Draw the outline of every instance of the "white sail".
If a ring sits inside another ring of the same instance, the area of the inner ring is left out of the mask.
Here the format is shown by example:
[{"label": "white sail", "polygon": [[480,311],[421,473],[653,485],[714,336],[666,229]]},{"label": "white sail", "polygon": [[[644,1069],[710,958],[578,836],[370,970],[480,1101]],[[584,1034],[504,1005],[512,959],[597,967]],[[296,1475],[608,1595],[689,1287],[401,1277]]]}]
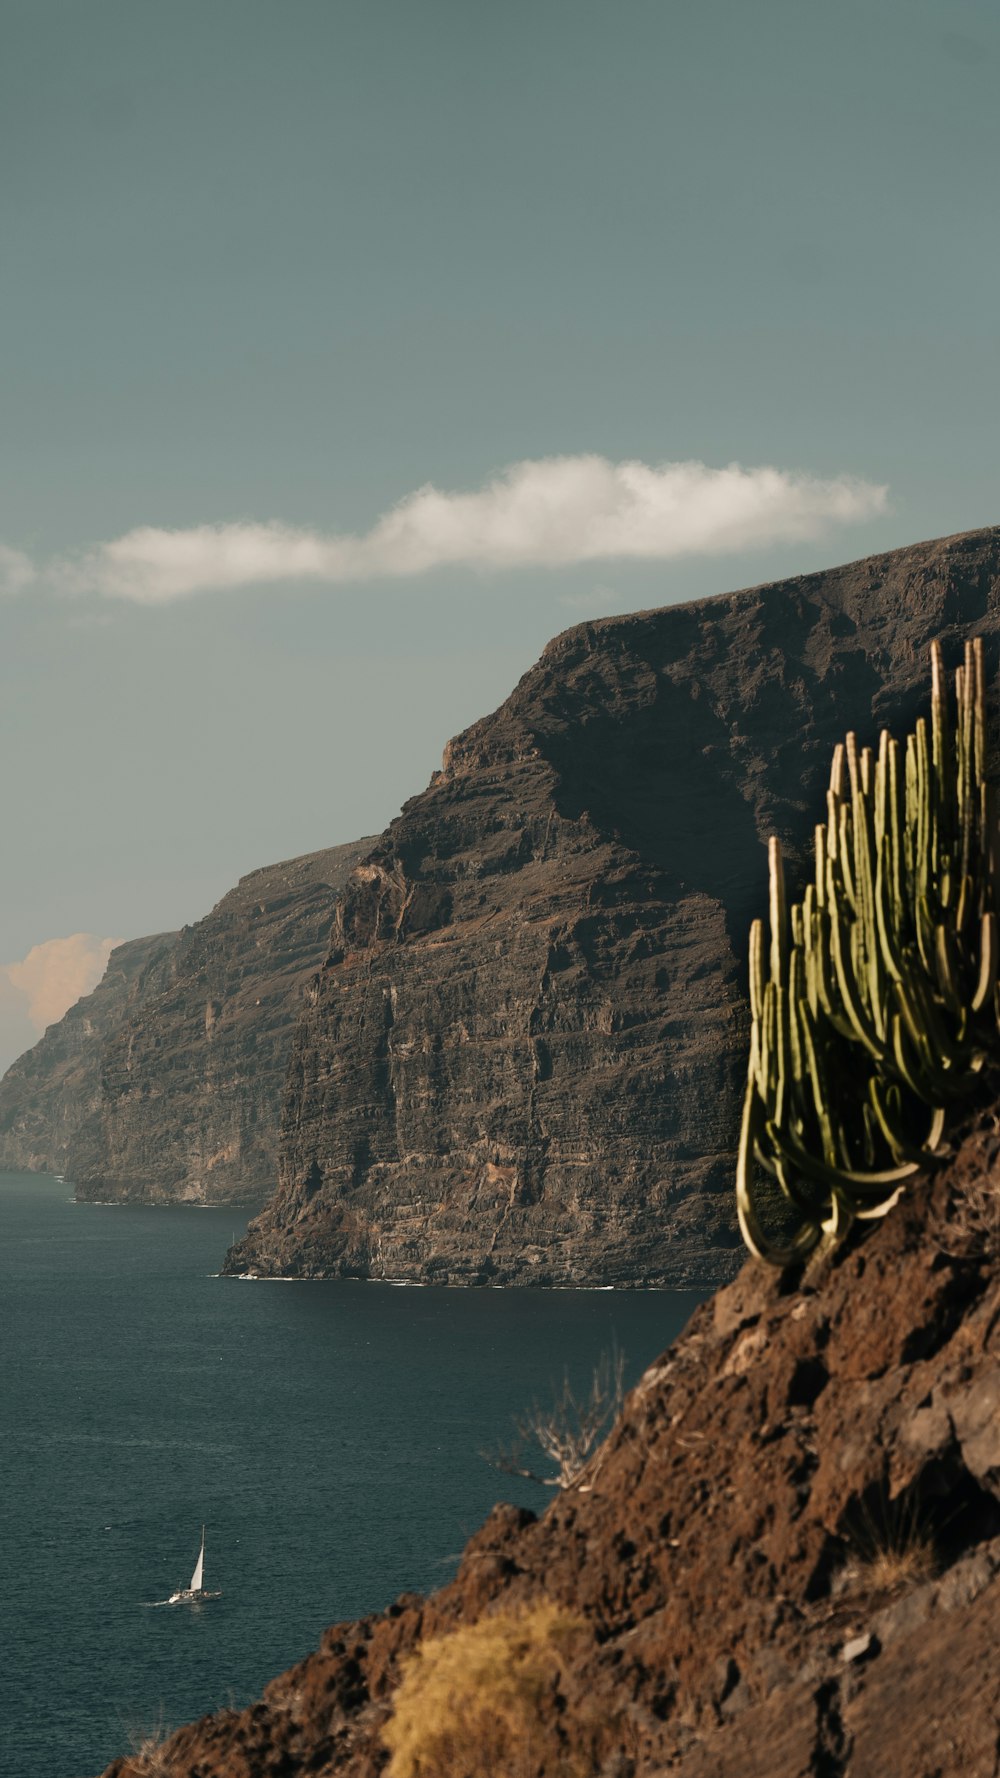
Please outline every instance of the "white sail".
[{"label": "white sail", "polygon": [[190,1584],[190,1591],[195,1592],[201,1590],[203,1581],[204,1558],[205,1550],[205,1532],[203,1527],[201,1545],[198,1557]]}]

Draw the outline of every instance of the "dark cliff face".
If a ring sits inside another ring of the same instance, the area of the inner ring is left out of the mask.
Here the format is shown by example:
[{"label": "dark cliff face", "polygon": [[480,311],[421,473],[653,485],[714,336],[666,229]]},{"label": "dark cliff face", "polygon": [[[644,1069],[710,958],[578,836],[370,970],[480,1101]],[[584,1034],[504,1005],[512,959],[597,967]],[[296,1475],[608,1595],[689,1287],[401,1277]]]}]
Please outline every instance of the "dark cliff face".
[{"label": "dark cliff face", "polygon": [[[378,1616],[327,1630],[317,1652],[272,1682],[249,1710],[224,1710],[173,1735],[155,1754],[162,1778],[374,1778],[387,1762],[381,1738],[405,1658],[424,1640],[546,1596],[583,1617],[587,1628],[562,1697],[549,1687],[553,1755],[531,1769],[648,1778],[675,1771],[688,1778],[876,1778],[904,1770],[921,1778],[985,1778],[996,1771],[1000,1724],[996,1653],[1000,1622],[1000,1137],[996,1106],[970,1123],[951,1161],[932,1182],[920,1182],[883,1223],[858,1225],[844,1249],[802,1274],[779,1276],[751,1261],[733,1284],[701,1307],[675,1346],[645,1372],[607,1443],[543,1517],[500,1506],[469,1544],[454,1582],[426,1600],[409,1594]],[[611,1756],[593,1761],[588,1736],[594,1718],[617,1722]],[[105,1778],[135,1778],[149,1766],[121,1760]]]},{"label": "dark cliff face", "polygon": [[112,950],[102,980],[94,990],[71,1007],[60,1021],[47,1029],[39,1043],[15,1061],[0,1082],[0,1165],[3,1169],[68,1173],[72,1154],[75,1166],[96,1160],[101,1100],[101,1051],[105,1038],[148,998],[159,993],[169,978],[171,955],[179,935],[170,933],[127,942]]},{"label": "dark cliff face", "polygon": [[733,1238],[731,1179],[747,1026],[743,984],[747,926],[766,898],[765,837],[777,830],[793,858],[821,813],[832,745],[852,725],[866,738],[910,718],[927,696],[929,641],[983,633],[995,644],[1000,628],[1000,529],[920,545],[837,569],[694,604],[584,625],[557,638],[500,709],[455,740],[426,792],[409,803],[348,881],[331,946],[295,1038],[285,1100],[279,1192],[227,1260],[228,1270],[313,1276],[350,1274],[460,1282],[672,1283],[719,1279]]},{"label": "dark cliff face", "polygon": [[95,1139],[86,1153],[70,1152],[69,1165],[79,1198],[157,1201],[262,1201],[274,1185],[281,1094],[292,1031],[300,1010],[302,987],[325,956],[336,902],[345,878],[372,841],[363,840],[257,870],[241,880],[205,919],[181,933],[170,956],[169,981],[111,1032],[102,1047],[100,1108]]}]

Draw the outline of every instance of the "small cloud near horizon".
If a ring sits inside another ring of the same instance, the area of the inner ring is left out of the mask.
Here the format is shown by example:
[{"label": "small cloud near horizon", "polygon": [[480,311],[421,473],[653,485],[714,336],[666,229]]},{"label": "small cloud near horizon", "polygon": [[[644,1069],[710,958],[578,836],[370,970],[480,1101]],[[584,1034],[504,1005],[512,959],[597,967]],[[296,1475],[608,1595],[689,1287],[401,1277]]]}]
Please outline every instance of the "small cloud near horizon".
[{"label": "small cloud near horizon", "polygon": [[58,1021],[75,1002],[92,990],[103,976],[110,953],[121,941],[78,932],[65,938],[55,938],[33,946],[23,960],[0,967],[0,975],[22,996],[26,1017],[39,1037],[49,1025]]},{"label": "small cloud near horizon", "polygon": [[[80,554],[51,561],[43,573],[61,590],[156,606],[200,594],[266,583],[313,581],[333,585],[415,576],[436,569],[459,567],[481,571],[571,567],[603,560],[665,560],[816,539],[832,526],[864,521],[888,511],[888,488],[845,474],[828,480],[768,466],[712,468],[697,460],[656,465],[586,454],[519,461],[471,492],[443,491],[428,483],[402,499],[363,534],[327,533],[274,521],[204,524],[185,529],[143,525]],[[14,591],[42,572],[16,551],[0,552],[0,584],[5,577]]]}]

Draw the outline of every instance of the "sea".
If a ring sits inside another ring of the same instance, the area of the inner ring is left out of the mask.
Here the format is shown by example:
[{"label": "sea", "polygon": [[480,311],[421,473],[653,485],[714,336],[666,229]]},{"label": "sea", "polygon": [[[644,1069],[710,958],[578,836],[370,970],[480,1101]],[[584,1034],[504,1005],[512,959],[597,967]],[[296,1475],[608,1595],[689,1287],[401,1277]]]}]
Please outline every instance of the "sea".
[{"label": "sea", "polygon": [[[622,1350],[629,1384],[677,1336],[699,1300],[697,1293],[408,1288],[358,1282],[300,1283],[231,1280],[216,1276],[225,1250],[247,1221],[233,1209],[76,1204],[69,1183],[35,1175],[0,1174],[0,1552],[0,1772],[7,1778],[92,1778],[115,1756],[210,1710],[252,1701],[266,1681],[309,1652],[327,1624],[382,1608],[404,1591],[434,1589],[453,1576],[463,1544],[498,1499],[545,1509],[552,1490],[501,1473],[486,1459],[509,1441],[514,1419],[535,1401],[547,1406],[565,1375],[584,1387],[604,1350]],[[168,1593],[190,1580],[205,1524],[205,1584],[222,1596],[198,1606],[165,1606]]]}]

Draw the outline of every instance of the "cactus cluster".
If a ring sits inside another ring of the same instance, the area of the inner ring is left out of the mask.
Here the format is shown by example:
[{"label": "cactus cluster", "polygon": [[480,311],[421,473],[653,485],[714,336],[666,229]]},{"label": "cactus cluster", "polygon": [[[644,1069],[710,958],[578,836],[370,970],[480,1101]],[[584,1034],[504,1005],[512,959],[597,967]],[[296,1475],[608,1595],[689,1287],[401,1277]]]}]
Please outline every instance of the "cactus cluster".
[{"label": "cactus cluster", "polygon": [[[751,1252],[779,1266],[804,1257],[819,1241],[841,1238],[855,1218],[882,1216],[895,1202],[907,1179],[930,1162],[942,1139],[948,1105],[967,1095],[988,1054],[997,1049],[1000,1012],[995,813],[986,774],[982,643],[967,643],[950,702],[938,644],[932,645],[932,719],[921,718],[903,747],[884,731],[876,754],[850,734],[834,753],[825,822],[815,828],[814,872],[800,903],[787,907],[780,842],[770,840],[769,946],[759,919],[750,934],[751,1049],[737,1169],[737,1206],[741,1230]],[[767,1234],[756,1188],[762,1170],[785,1201],[784,1234]]]}]

